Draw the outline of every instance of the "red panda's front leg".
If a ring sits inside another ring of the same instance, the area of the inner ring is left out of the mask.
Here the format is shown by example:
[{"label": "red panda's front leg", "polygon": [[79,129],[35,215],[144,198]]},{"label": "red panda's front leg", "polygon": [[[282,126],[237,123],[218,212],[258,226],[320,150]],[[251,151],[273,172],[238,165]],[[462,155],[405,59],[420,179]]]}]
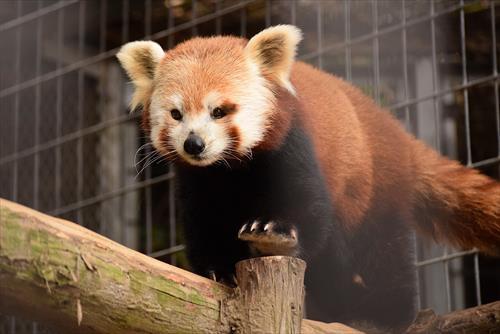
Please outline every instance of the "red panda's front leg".
[{"label": "red panda's front leg", "polygon": [[297,256],[299,251],[298,248],[298,234],[297,230],[294,226],[286,224],[277,220],[265,220],[258,219],[244,224],[240,229],[238,235],[238,239],[248,242],[252,255],[261,256],[281,255],[290,256]]}]

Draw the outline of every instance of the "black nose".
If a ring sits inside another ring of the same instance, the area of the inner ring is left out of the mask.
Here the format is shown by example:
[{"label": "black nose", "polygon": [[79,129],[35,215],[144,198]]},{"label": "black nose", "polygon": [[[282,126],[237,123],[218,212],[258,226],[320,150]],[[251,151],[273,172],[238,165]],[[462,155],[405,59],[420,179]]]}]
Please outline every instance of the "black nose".
[{"label": "black nose", "polygon": [[184,143],[184,149],[188,154],[195,155],[199,155],[204,150],[205,146],[205,144],[201,137],[198,136],[194,134],[190,134],[187,138]]}]

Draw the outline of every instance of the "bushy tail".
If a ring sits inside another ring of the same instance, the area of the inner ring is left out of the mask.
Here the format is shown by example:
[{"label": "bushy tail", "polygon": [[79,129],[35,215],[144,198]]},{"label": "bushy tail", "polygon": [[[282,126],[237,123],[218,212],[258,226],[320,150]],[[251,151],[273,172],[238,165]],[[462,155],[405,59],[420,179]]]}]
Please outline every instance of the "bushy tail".
[{"label": "bushy tail", "polygon": [[464,167],[457,162],[442,157],[421,143],[415,145],[416,179],[414,214],[418,224],[417,228],[426,234],[430,234],[439,241],[446,241],[455,246],[468,249],[475,247],[484,252],[493,255],[500,255],[500,183],[480,173],[476,170]]}]

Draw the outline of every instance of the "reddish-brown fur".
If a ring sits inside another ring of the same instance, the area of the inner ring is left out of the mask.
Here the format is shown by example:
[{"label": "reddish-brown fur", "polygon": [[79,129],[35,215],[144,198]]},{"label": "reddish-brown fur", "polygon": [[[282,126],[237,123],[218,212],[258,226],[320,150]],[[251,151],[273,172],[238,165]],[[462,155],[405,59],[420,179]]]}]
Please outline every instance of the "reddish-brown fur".
[{"label": "reddish-brown fur", "polygon": [[[355,231],[367,216],[377,216],[377,212],[394,209],[401,213],[406,219],[416,223],[418,229],[436,238],[466,248],[476,247],[485,252],[498,253],[500,245],[500,183],[439,155],[404,131],[401,125],[387,112],[380,110],[371,99],[356,88],[340,79],[320,71],[306,64],[298,62],[293,65],[291,80],[296,90],[300,107],[294,108],[310,134],[321,166],[334,199],[333,204],[342,220],[351,231]],[[274,132],[265,141],[273,144],[279,135],[284,136],[288,128],[280,125],[272,128]],[[290,103],[287,96],[285,101],[278,103],[281,113],[289,113],[290,109],[280,108]]]},{"label": "reddish-brown fur", "polygon": [[[245,68],[243,52],[244,41],[233,37],[219,37],[208,39],[196,38],[188,41],[167,52],[159,65],[156,86],[165,90],[164,94],[168,95],[172,92],[180,92],[186,112],[198,112],[203,110],[202,102],[206,94],[213,90],[230,93],[231,89],[230,83],[247,74],[241,69]],[[168,85],[162,84],[168,81]],[[227,79],[232,77],[232,81]]]},{"label": "reddish-brown fur", "polygon": [[140,108],[142,109],[141,112],[141,126],[144,132],[148,134],[149,135],[151,129],[150,126],[150,114],[149,110],[150,106],[150,102],[148,100],[144,105],[143,107],[141,104]]},{"label": "reddish-brown fur", "polygon": [[[299,103],[295,97],[289,92],[282,88],[275,88],[276,92],[275,93],[277,99],[274,107],[277,112],[270,113],[271,120],[271,125],[266,134],[265,140],[258,144],[258,146],[254,149],[259,150],[261,149],[266,150],[270,150],[278,148],[282,143],[292,124],[293,117],[297,112],[300,107]],[[285,112],[279,112],[281,111],[287,111]]]},{"label": "reddish-brown fur", "polygon": [[[344,81],[301,62],[295,62],[292,67],[291,82],[297,92],[295,97],[271,78],[267,77],[277,98],[274,109],[269,112],[271,123],[264,140],[253,149],[268,150],[278,148],[290,128],[294,117],[298,117],[310,134],[319,161],[333,198],[333,204],[339,217],[348,230],[355,232],[366,217],[377,216],[379,212],[397,211],[405,219],[415,224],[418,229],[438,239],[466,248],[476,247],[488,253],[498,253],[500,245],[500,183],[441,156],[404,131],[401,125],[389,113],[382,110],[358,89]],[[205,94],[214,88],[229,95],[233,84],[246,75],[243,65],[246,40],[232,37],[218,37],[209,39],[194,39],[180,45],[168,52],[160,63],[156,83],[167,95],[173,92],[182,92],[187,111],[202,110],[201,102]],[[144,101],[144,128],[149,131],[148,116],[149,101]],[[228,130],[235,143],[239,141],[239,129],[229,126]],[[188,78],[197,78],[192,85],[182,85]],[[169,85],[162,84],[163,80],[169,80]],[[188,59],[197,59],[191,65]]]}]

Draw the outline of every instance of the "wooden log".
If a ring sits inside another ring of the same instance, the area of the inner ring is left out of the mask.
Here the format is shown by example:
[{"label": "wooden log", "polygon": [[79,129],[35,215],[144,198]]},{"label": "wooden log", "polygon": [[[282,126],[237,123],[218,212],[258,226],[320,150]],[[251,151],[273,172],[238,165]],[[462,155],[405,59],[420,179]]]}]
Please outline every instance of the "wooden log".
[{"label": "wooden log", "polygon": [[448,333],[475,334],[479,334],[500,333],[500,301],[491,303],[467,309],[457,311],[443,315],[436,315],[432,310],[428,309],[420,311],[416,318],[415,322],[407,329],[406,334],[444,334]]},{"label": "wooden log", "polygon": [[235,291],[236,298],[229,301],[232,306],[229,316],[236,315],[233,321],[242,333],[270,333],[291,334],[300,333],[303,313],[304,291],[304,277],[306,265],[304,261],[290,257],[275,256],[250,259],[236,263],[236,275],[238,286]]},{"label": "wooden log", "polygon": [[300,321],[302,313],[304,263],[300,260],[287,257],[273,257],[253,259],[240,262],[237,267],[238,288],[234,289],[156,260],[125,247],[78,225],[43,214],[0,198],[0,312],[4,314],[17,314],[53,326],[62,332],[75,333],[191,333],[297,333],[299,327],[306,334],[327,333],[360,333],[339,324],[327,324],[306,320]]},{"label": "wooden log", "polygon": [[231,288],[161,262],[129,249],[73,223],[51,217],[2,199],[0,205],[0,312],[7,313],[13,308],[23,311],[25,317],[34,316],[43,322],[51,321],[59,328],[65,328],[65,332],[139,333],[230,333],[230,324],[222,319],[220,306],[232,292]]},{"label": "wooden log", "polygon": [[340,323],[325,323],[317,321],[304,319],[302,322],[302,334],[365,334],[360,331]]},{"label": "wooden log", "polygon": [[[303,261],[287,257],[269,257],[246,260],[237,264],[236,272],[239,286],[234,289],[156,260],[127,248],[73,223],[45,215],[12,202],[0,199],[0,313],[15,314],[53,326],[62,332],[78,333],[297,333],[300,327],[303,334],[358,334],[362,332],[338,323],[328,324],[304,319],[301,324],[303,293],[303,276],[305,265]],[[428,310],[421,312],[413,325],[408,328],[406,334],[435,333],[500,333],[500,302],[496,302],[439,316]]]}]

